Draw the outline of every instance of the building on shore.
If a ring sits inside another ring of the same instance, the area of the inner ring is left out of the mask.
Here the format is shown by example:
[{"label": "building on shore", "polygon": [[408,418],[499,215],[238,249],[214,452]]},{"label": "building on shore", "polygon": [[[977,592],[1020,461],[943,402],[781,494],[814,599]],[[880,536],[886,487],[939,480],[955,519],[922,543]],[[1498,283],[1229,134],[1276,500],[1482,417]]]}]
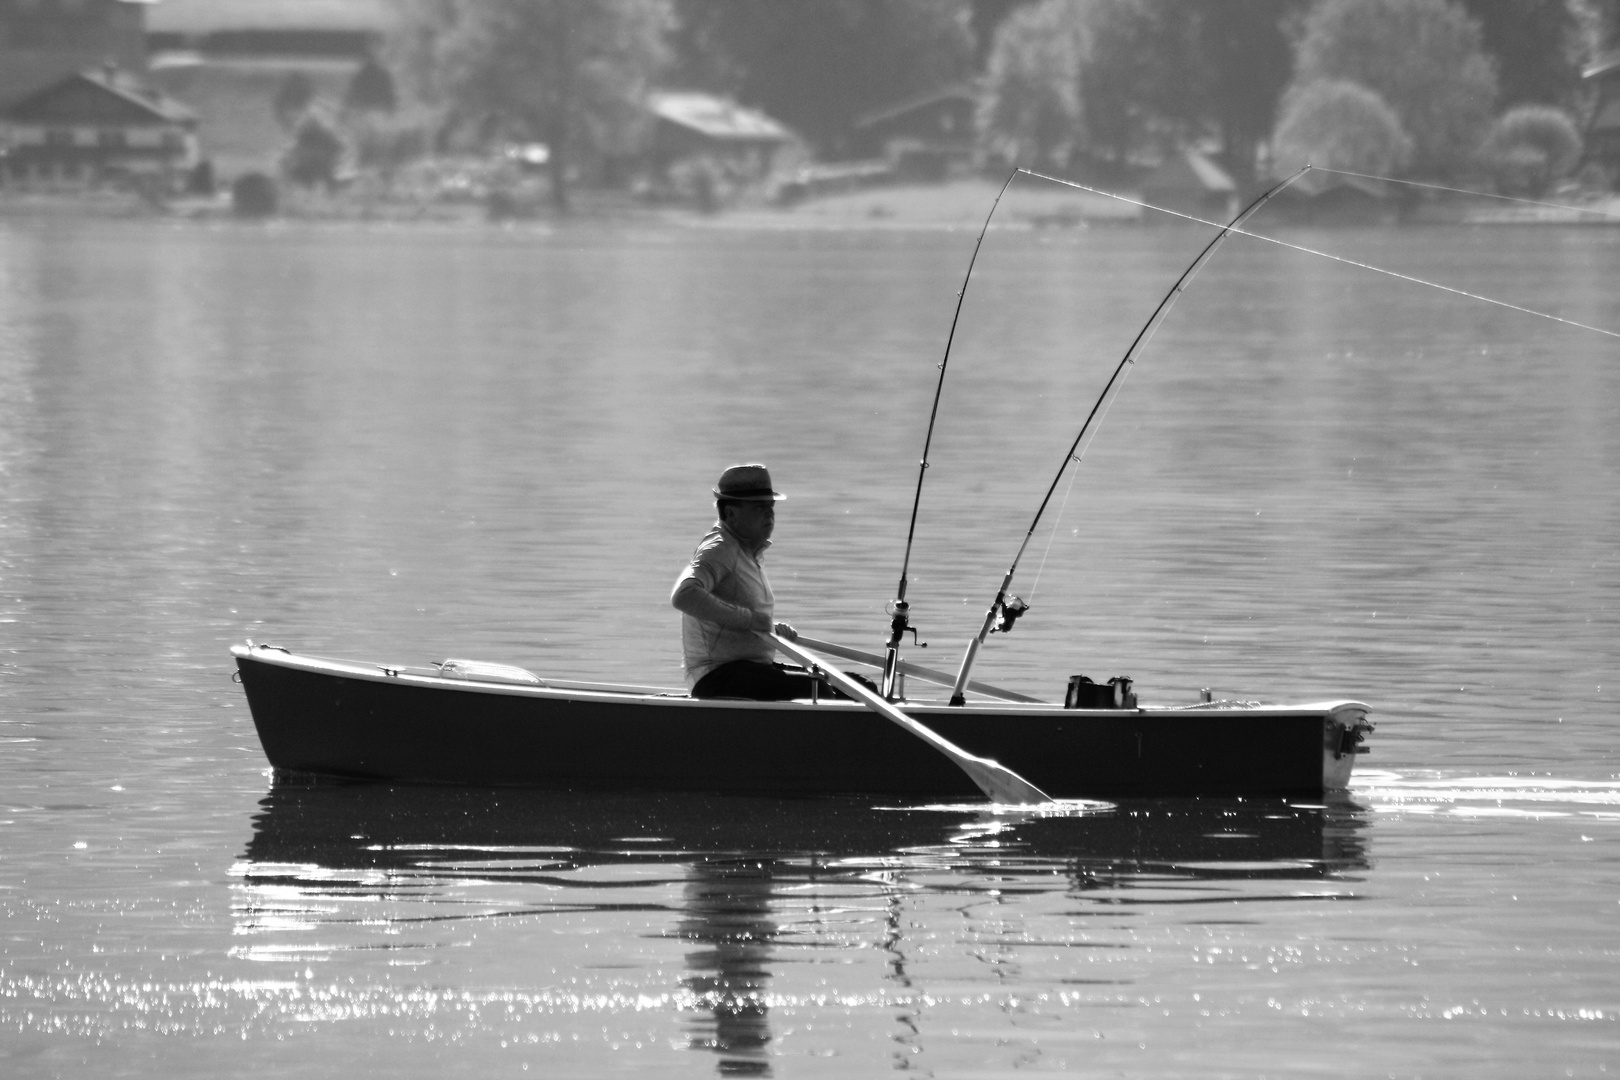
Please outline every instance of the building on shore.
[{"label": "building on shore", "polygon": [[29,95],[0,112],[0,140],[6,148],[0,159],[0,185],[53,190],[129,185],[156,192],[173,191],[199,161],[194,116],[185,106],[151,89],[144,81],[109,64],[104,69],[73,73]]},{"label": "building on shore", "polygon": [[311,107],[327,115],[337,113],[354,79],[375,55],[383,38],[401,16],[405,6],[396,0],[163,0],[152,9],[147,22],[151,77],[164,92],[185,103],[197,114],[199,139],[220,178],[229,178],[256,171],[273,172],[293,140],[298,110]]},{"label": "building on shore", "polygon": [[[1170,154],[1142,180],[1140,186],[1142,199],[1151,206],[1208,220],[1226,221],[1236,214],[1238,199],[1235,181],[1207,155],[1196,149],[1188,148]],[[1154,223],[1163,219],[1163,215],[1152,214],[1143,220]]]},{"label": "building on shore", "polygon": [[647,97],[646,108],[654,120],[645,160],[652,173],[707,208],[727,199],[726,191],[742,189],[762,183],[775,166],[780,150],[796,142],[796,135],[769,115],[714,94],[680,91],[655,91]]},{"label": "building on shore", "polygon": [[151,4],[146,0],[0,0],[0,111],[74,73],[115,65],[121,72],[139,74],[146,68],[146,17]]},{"label": "building on shore", "polygon": [[762,172],[768,168],[772,154],[796,137],[785,126],[761,111],[741,106],[727,98],[700,92],[655,91],[648,96],[647,107],[655,120],[651,151],[657,163],[665,166],[683,157],[700,153],[724,156],[743,167]]},{"label": "building on shore", "polygon": [[954,172],[968,172],[976,162],[975,116],[982,93],[974,83],[958,83],[921,95],[894,102],[856,117],[852,124],[856,151],[864,157],[886,159],[897,177],[919,180],[942,180]]},{"label": "building on shore", "polygon": [[1402,207],[1388,182],[1367,177],[1313,170],[1300,177],[1277,194],[1267,214],[1277,220],[1314,226],[1348,226],[1361,227],[1391,225],[1399,220]]}]

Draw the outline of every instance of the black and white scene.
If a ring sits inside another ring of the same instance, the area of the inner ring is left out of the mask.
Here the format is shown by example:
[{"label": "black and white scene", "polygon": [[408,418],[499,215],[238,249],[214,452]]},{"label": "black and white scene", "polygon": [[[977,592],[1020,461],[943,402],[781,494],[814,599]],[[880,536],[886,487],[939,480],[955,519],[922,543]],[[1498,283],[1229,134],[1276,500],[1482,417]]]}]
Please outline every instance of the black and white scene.
[{"label": "black and white scene", "polygon": [[10,1080],[814,1078],[1603,1078],[1620,1066],[1620,0],[0,0],[0,1075]]}]

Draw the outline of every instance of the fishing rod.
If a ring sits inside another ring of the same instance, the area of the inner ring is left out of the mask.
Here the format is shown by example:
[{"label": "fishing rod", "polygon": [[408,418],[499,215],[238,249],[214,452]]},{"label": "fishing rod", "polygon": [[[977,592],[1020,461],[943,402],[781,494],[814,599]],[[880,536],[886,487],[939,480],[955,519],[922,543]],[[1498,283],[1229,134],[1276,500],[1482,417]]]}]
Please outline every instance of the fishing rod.
[{"label": "fishing rod", "polygon": [[899,649],[904,635],[909,632],[916,641],[916,632],[909,623],[909,604],[906,599],[909,564],[912,551],[924,479],[929,466],[928,457],[952,346],[967,289],[975,263],[991,220],[1005,192],[1021,170],[1015,168],[1009,175],[996,197],[975,244],[957,300],[942,359],[926,433],[896,598],[890,606],[891,624],[884,659],[881,691],[883,698],[892,700],[899,661]]},{"label": "fishing rod", "polygon": [[978,634],[968,643],[949,702],[953,706],[965,705],[965,690],[976,654],[991,632],[1010,632],[1015,622],[1029,607],[1018,597],[1008,595],[1015,572],[1055,491],[1070,463],[1078,463],[1077,453],[1094,419],[1122,374],[1145,346],[1191,279],[1225,239],[1236,231],[1268,201],[1312,168],[1306,165],[1258,196],[1215,236],[1186,269],[1161,301],[1137,335],[1110,377],[1066,454],[1040,504],[1025,536],[990,605]]}]

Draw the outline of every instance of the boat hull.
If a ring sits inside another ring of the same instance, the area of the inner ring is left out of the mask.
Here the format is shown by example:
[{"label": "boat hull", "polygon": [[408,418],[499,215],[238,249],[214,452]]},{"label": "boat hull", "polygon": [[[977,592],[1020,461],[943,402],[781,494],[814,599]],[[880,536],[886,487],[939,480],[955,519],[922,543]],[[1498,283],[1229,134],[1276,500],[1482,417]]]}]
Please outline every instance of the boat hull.
[{"label": "boat hull", "polygon": [[[569,789],[676,790],[794,795],[835,794],[978,799],[981,792],[950,760],[896,725],[853,702],[751,702],[537,686],[472,683],[368,664],[301,657],[273,647],[233,648],[258,735],[272,767],[283,773],[469,785],[511,785]],[[1071,710],[1052,705],[901,705],[904,711],[963,749],[1008,767],[1054,797],[1211,794],[1313,794],[1347,785],[1368,708],[1357,702],[1330,702],[1288,708]]]}]

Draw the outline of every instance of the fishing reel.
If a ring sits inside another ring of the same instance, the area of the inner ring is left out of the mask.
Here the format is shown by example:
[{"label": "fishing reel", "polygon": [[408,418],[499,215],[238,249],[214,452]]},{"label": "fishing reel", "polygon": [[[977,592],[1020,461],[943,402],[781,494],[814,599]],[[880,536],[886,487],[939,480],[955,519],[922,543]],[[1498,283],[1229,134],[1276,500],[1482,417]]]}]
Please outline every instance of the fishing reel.
[{"label": "fishing reel", "polygon": [[998,604],[996,615],[991,627],[991,632],[1010,633],[1015,623],[1028,609],[1029,605],[1018,597],[1013,596]]},{"label": "fishing reel", "polygon": [[902,599],[897,599],[886,606],[886,614],[891,616],[889,647],[898,647],[906,633],[910,633],[917,648],[926,648],[928,644],[920,641],[916,629],[909,624],[909,603]]}]

